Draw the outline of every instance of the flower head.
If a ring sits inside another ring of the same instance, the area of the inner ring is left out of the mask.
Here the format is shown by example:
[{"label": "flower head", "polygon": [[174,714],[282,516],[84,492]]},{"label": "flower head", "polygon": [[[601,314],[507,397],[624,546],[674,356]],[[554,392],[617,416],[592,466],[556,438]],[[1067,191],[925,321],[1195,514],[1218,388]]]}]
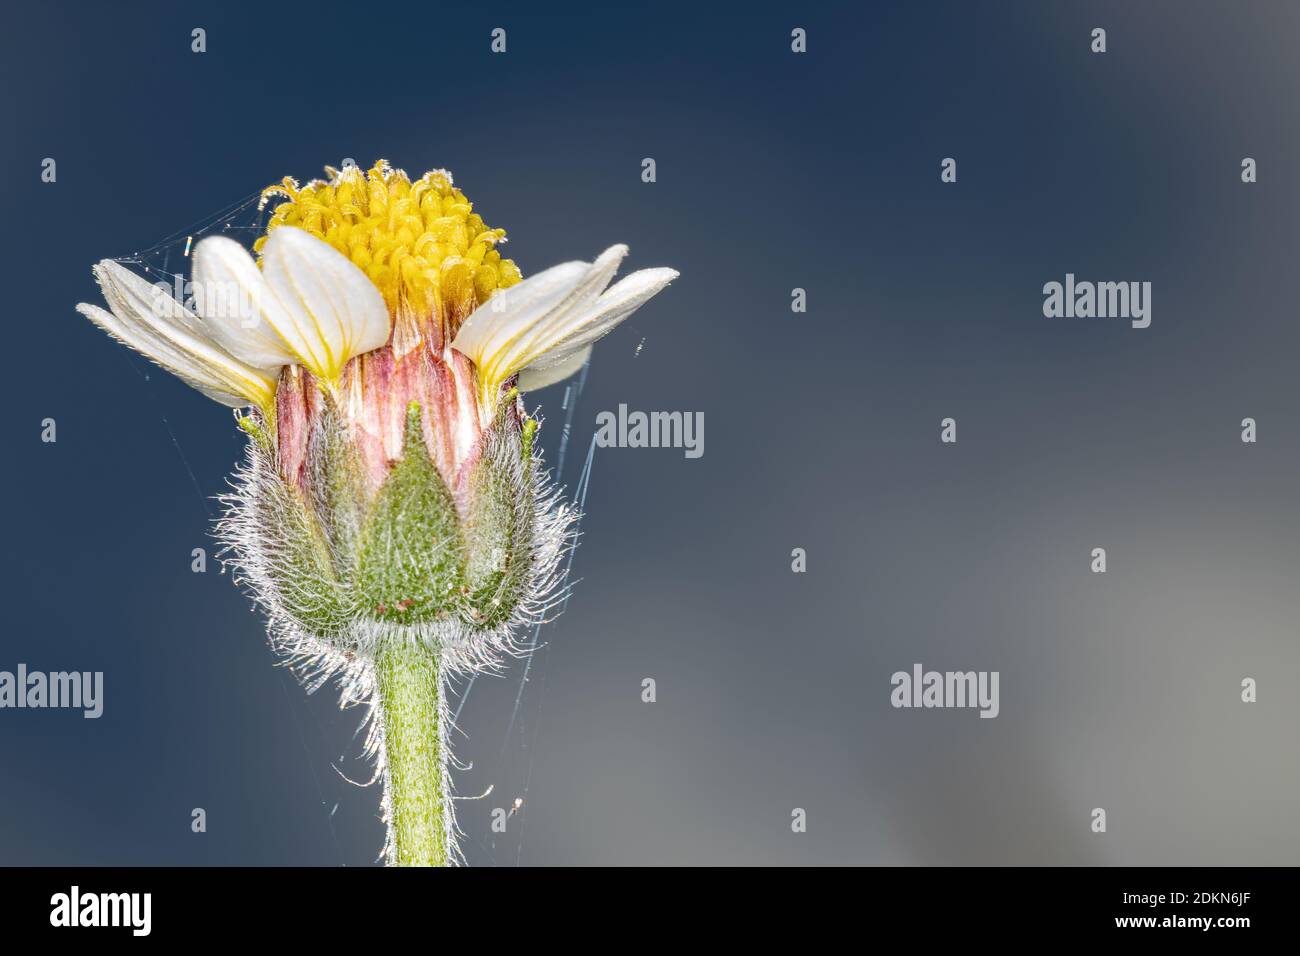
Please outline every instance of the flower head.
[{"label": "flower head", "polygon": [[[583,366],[595,342],[677,277],[672,269],[646,269],[610,285],[628,249],[618,244],[588,262],[564,262],[527,279],[496,250],[505,231],[487,227],[443,170],[412,180],[381,161],[365,173],[353,166],[301,187],[289,179],[264,191],[263,200],[280,199],[251,253],[224,236],[200,240],[193,252],[193,310],[110,259],[93,269],[109,308],[77,306],[91,321],[219,402],[254,409],[239,420],[251,439],[219,532],[269,619],[273,643],[293,660],[313,667],[317,678],[341,673],[346,697],[377,702],[387,692],[398,711],[416,653],[432,655],[438,675],[493,665],[514,648],[517,628],[540,619],[560,585],[559,563],[574,515],[549,485],[519,391],[556,382]],[[385,717],[390,747],[399,722],[392,712]],[[429,732],[445,737],[445,719],[438,713]],[[425,840],[416,856],[439,852]],[[383,729],[371,742],[382,753]]]}]

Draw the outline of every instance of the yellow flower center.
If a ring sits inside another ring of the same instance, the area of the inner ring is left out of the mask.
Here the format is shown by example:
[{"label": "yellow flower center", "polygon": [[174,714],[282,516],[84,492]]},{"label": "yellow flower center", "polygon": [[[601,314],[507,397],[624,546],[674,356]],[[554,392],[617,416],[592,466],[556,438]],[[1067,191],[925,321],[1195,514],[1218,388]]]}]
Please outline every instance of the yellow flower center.
[{"label": "yellow flower center", "polygon": [[[499,288],[506,288],[520,281],[521,273],[513,261],[502,258],[494,246],[505,238],[505,230],[488,228],[446,171],[433,170],[412,183],[404,171],[392,168],[381,159],[366,173],[351,165],[339,171],[327,166],[328,180],[317,180],[300,187],[291,177],[262,191],[262,207],[275,195],[288,199],[276,207],[266,229],[268,235],[281,225],[297,226],[329,243],[362,269],[379,289],[393,315],[440,322],[447,342],[474,308],[486,301]],[[253,246],[259,252],[267,239],[263,235]]]}]

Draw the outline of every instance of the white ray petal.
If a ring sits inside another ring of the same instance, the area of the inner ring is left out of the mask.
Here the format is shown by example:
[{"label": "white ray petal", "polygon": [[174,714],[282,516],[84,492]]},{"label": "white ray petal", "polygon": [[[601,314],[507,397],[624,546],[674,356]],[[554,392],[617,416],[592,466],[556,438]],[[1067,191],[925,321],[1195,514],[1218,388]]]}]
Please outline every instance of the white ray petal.
[{"label": "white ray petal", "polygon": [[197,317],[174,298],[165,284],[153,284],[112,260],[101,260],[92,270],[113,312],[120,315],[124,312],[147,324],[157,321],[170,321],[183,327],[192,334],[204,338],[209,338]]},{"label": "white ray petal", "polygon": [[553,267],[496,294],[464,322],[452,346],[475,359],[481,378],[503,380],[513,373],[497,374],[508,364],[512,353],[526,347],[529,341],[564,315],[588,305],[607,285],[627,251],[627,246],[617,245],[607,250],[593,263],[572,262]]},{"label": "white ray petal", "polygon": [[143,354],[190,386],[200,390],[221,403],[235,407],[247,404],[248,399],[223,391],[207,370],[191,362],[182,354],[176,352],[140,333],[137,327],[126,326],[117,319],[115,315],[98,306],[83,303],[76,306],[77,311],[119,342]]},{"label": "white ray petal", "polygon": [[252,366],[265,368],[301,363],[311,366],[317,358],[294,319],[279,301],[249,253],[238,243],[226,237],[214,236],[201,241],[194,247],[192,278],[196,308],[211,336],[231,354]]},{"label": "white ray petal", "polygon": [[626,245],[618,244],[607,248],[592,264],[588,273],[570,295],[566,297],[547,315],[545,321],[538,323],[532,335],[525,337],[531,340],[547,335],[550,329],[561,326],[573,315],[584,310],[606,289],[629,250]]},{"label": "white ray petal", "polygon": [[475,310],[462,324],[452,345],[464,354],[486,353],[492,341],[504,325],[519,323],[531,324],[555,308],[582,280],[592,268],[590,263],[575,261],[554,266],[494,294],[489,301]]},{"label": "white ray petal", "polygon": [[379,290],[364,272],[334,247],[301,229],[283,226],[272,232],[263,252],[263,275],[282,306],[292,317],[304,341],[310,342],[313,355],[322,357],[321,365],[312,365],[303,355],[303,362],[317,375],[328,380],[336,379],[344,366],[352,357],[382,347],[388,339],[391,323],[387,306]]},{"label": "white ray petal", "polygon": [[588,346],[565,354],[557,360],[549,361],[551,355],[521,370],[519,374],[518,386],[521,391],[534,391],[562,381],[580,370],[592,354],[593,346]]},{"label": "white ray petal", "polygon": [[599,297],[591,306],[579,313],[571,314],[566,320],[551,327],[548,334],[538,336],[533,342],[530,354],[523,357],[531,364],[544,356],[564,354],[591,344],[614,328],[680,275],[672,268],[654,268],[636,272],[626,277]]},{"label": "white ray petal", "polygon": [[79,304],[77,310],[114,338],[141,353],[207,396],[233,408],[255,403],[266,408],[274,392],[275,380],[273,374],[245,366],[212,343],[196,334],[179,321],[174,322],[122,308],[120,291],[102,264],[95,270],[115,311],[111,312],[90,304]]},{"label": "white ray petal", "polygon": [[112,334],[174,372],[201,390],[214,389],[230,396],[243,396],[239,404],[266,404],[273,394],[279,369],[256,369],[234,358],[211,339],[202,323],[166,290],[150,283],[112,260],[103,260],[92,270],[110,307],[115,324],[105,324],[102,317],[81,311]]},{"label": "white ray petal", "polygon": [[641,270],[605,291],[628,249],[620,244],[607,249],[593,264],[567,263],[534,276],[494,296],[466,320],[452,345],[475,362],[485,400],[491,400],[497,386],[522,369],[520,388],[535,388],[558,381],[580,368],[589,352],[588,346],[617,325],[679,275],[672,269]]},{"label": "white ray petal", "polygon": [[664,268],[637,271],[622,280],[603,294],[581,315],[572,316],[570,322],[553,329],[550,338],[539,337],[535,339],[530,354],[538,356],[520,371],[519,388],[524,391],[533,390],[561,381],[579,370],[592,352],[594,342],[609,332],[679,275],[675,270]]},{"label": "white ray petal", "polygon": [[503,380],[541,354],[537,343],[586,311],[610,282],[628,251],[627,245],[618,244],[605,250],[587,270],[573,288],[540,317],[520,314],[501,324],[493,338],[493,350],[485,356],[487,377]]},{"label": "white ray petal", "polygon": [[112,260],[103,260],[92,270],[116,320],[134,339],[147,343],[160,360],[169,358],[191,374],[187,363],[196,363],[213,375],[223,390],[260,402],[273,394],[280,367],[269,369],[254,368],[234,358],[212,339],[203,323],[172,296],[166,288],[150,283]]}]

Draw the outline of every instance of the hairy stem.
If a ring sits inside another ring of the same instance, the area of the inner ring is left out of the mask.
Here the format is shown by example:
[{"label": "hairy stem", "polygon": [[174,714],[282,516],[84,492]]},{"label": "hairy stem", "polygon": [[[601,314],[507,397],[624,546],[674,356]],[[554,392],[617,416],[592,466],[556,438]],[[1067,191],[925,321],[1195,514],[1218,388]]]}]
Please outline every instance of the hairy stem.
[{"label": "hairy stem", "polygon": [[391,633],[382,640],[374,657],[382,718],[391,802],[391,836],[397,866],[444,866],[448,864],[447,815],[440,730],[438,662],[436,655],[420,642]]}]

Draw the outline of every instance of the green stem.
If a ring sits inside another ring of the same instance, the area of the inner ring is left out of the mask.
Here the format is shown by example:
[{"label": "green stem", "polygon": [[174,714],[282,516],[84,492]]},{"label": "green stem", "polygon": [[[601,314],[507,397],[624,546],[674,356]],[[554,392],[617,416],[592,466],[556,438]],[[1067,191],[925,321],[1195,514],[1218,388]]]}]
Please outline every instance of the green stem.
[{"label": "green stem", "polygon": [[381,642],[374,657],[384,734],[391,803],[391,824],[397,866],[446,866],[448,861],[443,763],[439,725],[439,696],[438,663],[436,655],[419,642],[392,633]]}]

